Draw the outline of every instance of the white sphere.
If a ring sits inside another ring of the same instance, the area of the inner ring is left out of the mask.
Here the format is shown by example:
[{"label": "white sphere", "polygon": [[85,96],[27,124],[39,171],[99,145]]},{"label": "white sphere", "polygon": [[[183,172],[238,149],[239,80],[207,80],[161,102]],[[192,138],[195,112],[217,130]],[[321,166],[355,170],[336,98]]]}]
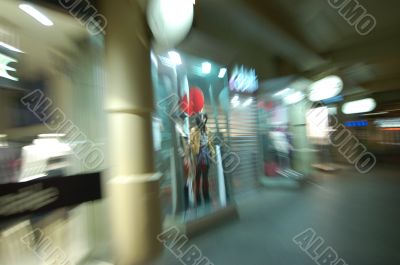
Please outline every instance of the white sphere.
[{"label": "white sphere", "polygon": [[172,48],[182,42],[191,29],[193,21],[194,13],[193,1],[189,0],[150,0],[147,12],[147,17],[149,26],[154,36],[157,45],[166,48]]}]

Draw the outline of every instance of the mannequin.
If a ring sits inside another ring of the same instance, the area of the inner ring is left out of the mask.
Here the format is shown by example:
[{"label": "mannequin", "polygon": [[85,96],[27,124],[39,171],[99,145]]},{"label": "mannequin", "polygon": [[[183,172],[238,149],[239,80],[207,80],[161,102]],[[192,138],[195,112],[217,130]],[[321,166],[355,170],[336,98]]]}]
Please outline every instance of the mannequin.
[{"label": "mannequin", "polygon": [[195,189],[195,193],[197,205],[201,205],[202,201],[200,190],[200,186],[202,189],[202,193],[205,204],[206,203],[210,202],[210,197],[208,177],[208,173],[212,157],[213,157],[215,153],[211,140],[212,139],[211,134],[206,125],[208,118],[207,114],[199,114],[196,118],[196,126],[191,129],[190,140],[192,151],[195,158],[196,169],[195,182],[196,182]]}]

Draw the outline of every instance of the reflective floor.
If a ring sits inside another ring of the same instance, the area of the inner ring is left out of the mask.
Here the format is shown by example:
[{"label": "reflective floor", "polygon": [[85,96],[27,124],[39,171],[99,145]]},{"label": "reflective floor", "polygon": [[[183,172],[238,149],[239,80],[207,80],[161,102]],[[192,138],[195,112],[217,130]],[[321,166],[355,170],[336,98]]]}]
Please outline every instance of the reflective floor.
[{"label": "reflective floor", "polygon": [[[319,172],[300,188],[265,188],[257,195],[249,197],[240,204],[240,220],[213,230],[191,240],[190,245],[196,245],[213,264],[244,264],[255,265],[264,264],[283,265],[294,264],[299,265],[318,264],[309,255],[293,242],[293,238],[309,228],[316,232],[314,238],[320,237],[324,242],[319,249],[315,248],[315,252],[321,254],[329,247],[339,256],[333,264],[369,265],[375,264],[395,265],[400,264],[400,211],[399,207],[400,197],[400,179],[398,167],[379,165],[368,174],[359,174],[350,166],[331,174]],[[156,264],[177,264],[180,262],[166,249],[164,255]],[[332,264],[326,263],[321,259],[319,264]]]}]

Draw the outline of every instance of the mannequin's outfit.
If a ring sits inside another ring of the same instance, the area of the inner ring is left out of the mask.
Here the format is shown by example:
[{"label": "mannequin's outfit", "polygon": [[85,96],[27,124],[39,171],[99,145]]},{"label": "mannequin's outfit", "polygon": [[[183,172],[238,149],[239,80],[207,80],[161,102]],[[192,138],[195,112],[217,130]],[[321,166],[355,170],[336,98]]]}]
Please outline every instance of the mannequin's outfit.
[{"label": "mannequin's outfit", "polygon": [[201,131],[198,127],[191,129],[191,141],[193,153],[195,155],[196,167],[196,174],[195,178],[196,186],[195,193],[197,204],[201,204],[201,196],[200,189],[201,189],[204,201],[206,203],[210,201],[209,183],[208,178],[208,173],[211,162],[211,157],[214,156],[214,149],[211,142],[210,132],[206,129]]}]

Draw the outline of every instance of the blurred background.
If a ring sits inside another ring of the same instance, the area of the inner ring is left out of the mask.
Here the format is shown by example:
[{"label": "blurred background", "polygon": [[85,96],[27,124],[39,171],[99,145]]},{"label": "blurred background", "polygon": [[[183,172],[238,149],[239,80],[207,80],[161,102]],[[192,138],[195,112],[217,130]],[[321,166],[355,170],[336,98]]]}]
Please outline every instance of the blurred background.
[{"label": "blurred background", "polygon": [[253,0],[134,0],[124,1],[0,0],[0,263],[9,265],[32,264],[177,264],[182,257],[171,252],[165,243],[163,254],[157,236],[164,229],[174,226],[191,240],[213,264],[256,264],[260,262],[309,264],[313,261],[292,242],[292,238],[309,227],[317,230],[348,264],[374,263],[399,264],[398,244],[400,216],[396,202],[399,198],[398,166],[400,157],[400,22],[397,12],[400,8],[400,2],[393,0],[376,1],[286,0],[257,1]]}]

